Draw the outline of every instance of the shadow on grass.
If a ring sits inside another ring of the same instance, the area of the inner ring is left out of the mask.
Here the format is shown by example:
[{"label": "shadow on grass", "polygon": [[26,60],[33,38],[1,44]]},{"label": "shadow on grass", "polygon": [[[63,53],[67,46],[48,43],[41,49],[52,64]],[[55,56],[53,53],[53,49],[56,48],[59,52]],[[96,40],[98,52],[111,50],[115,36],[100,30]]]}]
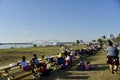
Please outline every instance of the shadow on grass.
[{"label": "shadow on grass", "polygon": [[[66,70],[54,70],[49,76],[45,77],[41,77],[41,79],[39,80],[57,80],[55,79],[60,80],[78,80],[83,79],[81,80],[85,79],[89,79],[90,76],[88,76],[87,71],[82,71],[84,72],[76,70],[77,64],[78,64],[80,60],[78,59],[74,59],[73,62],[72,66],[69,66],[71,67]],[[92,67],[93,69],[89,71],[97,71],[109,69],[109,67],[105,64],[93,64]],[[93,55],[85,57],[84,58],[85,61],[92,61],[97,60],[97,58],[93,56],[96,56],[96,54]],[[16,79],[14,80],[23,80],[22,78],[26,77],[32,74],[27,74],[23,76]],[[32,80],[30,77],[29,79],[23,79],[25,80]],[[101,52],[98,52],[99,55]]]},{"label": "shadow on grass", "polygon": [[[13,80],[23,80],[22,78],[24,78],[28,76],[32,75],[32,73],[28,73],[24,75],[16,78]],[[24,80],[27,80],[25,78]],[[29,78],[29,80],[30,80],[30,79]]]},{"label": "shadow on grass", "polygon": [[59,71],[55,71],[51,74],[49,75],[51,76],[46,77],[42,77],[42,79],[40,80],[57,80],[55,79],[60,80],[74,80],[87,79],[90,77],[86,75],[88,74],[81,74],[83,73],[79,74],[74,74],[74,72],[70,72],[64,71],[60,70],[62,71],[57,72]]},{"label": "shadow on grass", "polygon": [[105,64],[93,64],[92,66],[93,70],[99,71],[109,69],[109,66]]},{"label": "shadow on grass", "polygon": [[90,77],[88,76],[71,76],[64,78],[68,80],[73,80],[78,79],[76,80],[84,79],[88,79]]},{"label": "shadow on grass", "polygon": [[42,79],[40,80],[78,80],[83,79],[87,79],[90,77],[86,74],[88,73],[84,73],[75,69],[72,68],[77,66],[76,65],[80,62],[79,61],[78,59],[74,59],[73,62],[72,66],[71,66],[65,70],[56,70],[51,73],[50,76],[46,77],[42,77]]}]

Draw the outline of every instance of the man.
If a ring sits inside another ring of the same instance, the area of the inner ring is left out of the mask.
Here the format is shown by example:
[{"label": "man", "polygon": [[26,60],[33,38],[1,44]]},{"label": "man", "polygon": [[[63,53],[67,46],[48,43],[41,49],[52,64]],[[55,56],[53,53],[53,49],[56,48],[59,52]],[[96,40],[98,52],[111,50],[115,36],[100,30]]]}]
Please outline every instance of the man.
[{"label": "man", "polygon": [[109,40],[108,42],[108,46],[106,50],[107,54],[107,62],[109,65],[110,70],[113,75],[115,70],[116,72],[118,70],[119,62],[119,56],[118,58],[119,52],[116,46],[113,46],[113,45],[112,41]]}]

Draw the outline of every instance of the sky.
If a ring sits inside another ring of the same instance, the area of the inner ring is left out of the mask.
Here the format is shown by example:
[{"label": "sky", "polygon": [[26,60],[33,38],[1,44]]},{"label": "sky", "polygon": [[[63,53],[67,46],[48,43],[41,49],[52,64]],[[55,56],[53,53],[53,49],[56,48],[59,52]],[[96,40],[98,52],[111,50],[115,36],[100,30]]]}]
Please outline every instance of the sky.
[{"label": "sky", "polygon": [[117,36],[120,32],[120,0],[0,0],[0,43],[3,42],[28,42],[36,40],[49,40],[53,39],[61,41],[73,41],[80,40],[89,41],[95,39],[97,39],[105,34],[108,38],[111,33],[115,36]]}]

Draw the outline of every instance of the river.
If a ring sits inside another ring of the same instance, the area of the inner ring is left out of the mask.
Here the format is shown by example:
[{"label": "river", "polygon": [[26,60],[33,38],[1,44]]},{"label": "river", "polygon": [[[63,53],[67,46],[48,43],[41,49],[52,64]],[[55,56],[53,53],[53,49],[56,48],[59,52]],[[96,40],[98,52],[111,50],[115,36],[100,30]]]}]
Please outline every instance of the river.
[{"label": "river", "polygon": [[0,45],[0,49],[4,49],[15,48],[23,48],[32,47],[34,45],[30,44],[16,44],[18,45],[13,44],[10,44],[6,45]]}]

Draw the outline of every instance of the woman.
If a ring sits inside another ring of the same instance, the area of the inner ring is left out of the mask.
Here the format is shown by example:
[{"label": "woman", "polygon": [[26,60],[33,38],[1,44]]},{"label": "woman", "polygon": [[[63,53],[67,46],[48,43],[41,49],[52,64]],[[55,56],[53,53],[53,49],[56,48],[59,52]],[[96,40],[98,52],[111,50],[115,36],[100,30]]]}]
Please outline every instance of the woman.
[{"label": "woman", "polygon": [[110,70],[113,75],[115,70],[116,72],[118,70],[119,62],[119,56],[118,58],[119,52],[116,46],[113,46],[113,44],[109,39],[108,44],[108,46],[106,50],[107,52],[107,62],[109,65]]},{"label": "woman", "polygon": [[29,71],[30,70],[30,66],[29,65],[26,61],[26,57],[24,55],[22,58],[22,61],[18,62],[18,65],[20,65],[24,71]]}]

